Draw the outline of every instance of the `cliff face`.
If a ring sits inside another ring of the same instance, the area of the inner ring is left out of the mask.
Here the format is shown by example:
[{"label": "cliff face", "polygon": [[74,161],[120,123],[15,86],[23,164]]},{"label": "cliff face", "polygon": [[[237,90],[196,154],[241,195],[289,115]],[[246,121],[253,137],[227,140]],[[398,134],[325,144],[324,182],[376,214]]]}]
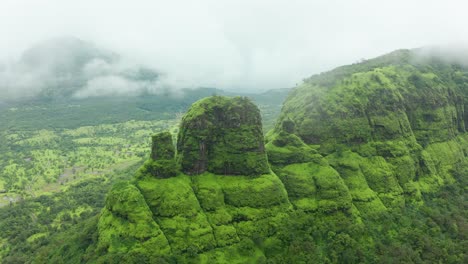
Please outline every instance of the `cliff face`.
[{"label": "cliff face", "polygon": [[257,107],[247,99],[241,97],[230,99],[223,97],[212,97],[199,101],[192,105],[187,114],[183,117],[179,134],[177,148],[183,172],[190,174],[200,174],[206,171],[223,175],[256,175],[269,172],[264,145],[260,113]]},{"label": "cliff face", "polygon": [[[449,239],[463,237],[458,232],[466,222],[454,224],[452,238],[428,243],[435,238],[446,237],[443,224],[433,223],[431,212],[435,203],[426,197],[436,197],[446,185],[456,191],[448,196],[450,201],[463,197],[463,191],[457,188],[465,182],[468,147],[468,136],[465,132],[468,116],[465,112],[468,92],[468,70],[462,66],[441,61],[435,58],[420,58],[412,51],[403,50],[359,64],[339,68],[331,72],[311,77],[293,91],[285,102],[276,127],[268,133],[264,144],[259,110],[246,98],[212,97],[200,100],[191,107],[182,120],[175,148],[169,133],[154,135],[151,157],[136,174],[134,182],[117,184],[107,198],[99,223],[98,249],[106,253],[103,257],[132,255],[128,262],[140,258],[153,263],[158,261],[216,263],[262,263],[268,260],[273,263],[346,262],[422,262],[438,259],[444,262],[457,262],[463,258],[460,254],[450,258],[450,252],[460,252],[459,245]],[[443,252],[431,256],[438,243],[448,243]],[[435,209],[454,213],[451,203]],[[422,247],[418,241],[426,241]]]}]

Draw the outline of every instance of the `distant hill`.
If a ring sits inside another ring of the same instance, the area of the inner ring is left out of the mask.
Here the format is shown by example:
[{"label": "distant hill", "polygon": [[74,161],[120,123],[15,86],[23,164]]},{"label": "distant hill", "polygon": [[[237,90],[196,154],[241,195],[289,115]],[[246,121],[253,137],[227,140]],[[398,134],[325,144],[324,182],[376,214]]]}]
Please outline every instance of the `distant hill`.
[{"label": "distant hill", "polygon": [[99,47],[91,43],[72,37],[61,37],[52,39],[36,44],[24,52],[17,61],[10,65],[4,67],[0,72],[0,85],[5,87],[7,92],[3,95],[3,100],[22,99],[33,99],[50,100],[64,98],[115,95],[139,94],[160,89],[158,81],[160,73],[149,67],[126,62],[121,56],[114,52]]},{"label": "distant hill", "polygon": [[[129,63],[118,54],[74,37],[60,37],[41,42],[26,50],[17,61],[10,65],[0,68],[0,113],[2,119],[0,129],[74,128],[84,125],[123,122],[129,120],[164,120],[174,118],[176,113],[183,112],[196,100],[213,95],[248,96],[259,104],[267,124],[266,128],[270,129],[279,112],[281,105],[288,93],[288,89],[280,89],[259,93],[249,93],[225,91],[215,88],[203,87],[188,89],[170,87],[163,82],[164,75],[150,67]],[[4,111],[10,108],[16,111]]]},{"label": "distant hill", "polygon": [[202,98],[213,95],[246,96],[252,99],[260,106],[266,127],[265,131],[271,129],[281,109],[282,103],[286,97],[288,89],[274,90],[258,94],[238,94],[214,88],[180,89],[176,95],[169,92],[162,94],[149,94],[138,96],[104,96],[79,99],[71,97],[65,97],[11,102],[0,104],[0,117],[2,121],[0,125],[0,130],[30,130],[46,128],[74,128],[87,125],[96,125],[123,122],[130,120],[166,120],[176,118],[176,114],[185,112],[192,103]]}]

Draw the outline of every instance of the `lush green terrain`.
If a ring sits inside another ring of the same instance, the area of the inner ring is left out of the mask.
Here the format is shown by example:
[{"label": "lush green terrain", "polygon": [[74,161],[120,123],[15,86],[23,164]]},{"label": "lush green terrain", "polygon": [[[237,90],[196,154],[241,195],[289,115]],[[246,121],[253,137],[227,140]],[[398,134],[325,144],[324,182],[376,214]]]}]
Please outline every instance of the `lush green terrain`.
[{"label": "lush green terrain", "polygon": [[[165,164],[174,168],[172,154],[148,161],[139,171],[132,182],[116,185],[109,195],[98,225],[97,251],[107,252],[96,259],[105,262],[115,258],[130,262],[149,262],[256,263],[334,262],[353,263],[361,262],[396,263],[406,262],[427,263],[460,263],[467,260],[466,248],[467,226],[466,178],[468,139],[465,133],[465,88],[467,72],[464,67],[432,58],[422,58],[410,51],[399,51],[374,60],[311,78],[292,92],[286,101],[276,127],[268,134],[265,148],[255,128],[261,127],[247,101],[214,97],[197,102],[182,119],[175,160],[180,172],[160,173]],[[262,170],[265,159],[260,158],[266,148],[271,171]],[[168,138],[159,146],[171,146]]]},{"label": "lush green terrain", "polygon": [[[311,213],[317,219],[328,219],[331,226],[328,230],[336,237],[323,246],[323,240],[310,233],[311,240],[323,247],[317,251],[326,256],[323,260],[346,262],[426,262],[459,263],[467,261],[466,241],[467,233],[467,174],[468,136],[466,132],[468,85],[468,69],[462,65],[449,62],[439,57],[421,56],[418,50],[401,50],[360,64],[342,67],[330,72],[309,78],[288,96],[275,129],[269,133],[267,148],[271,166],[284,184],[294,206],[307,214]],[[344,229],[337,219],[346,217],[348,227]],[[334,247],[338,239],[342,249],[337,251]]]},{"label": "lush green terrain", "polygon": [[[6,263],[22,263],[31,258],[31,254],[57,237],[71,226],[87,221],[96,216],[104,204],[104,196],[117,178],[131,178],[136,164],[147,158],[152,134],[159,131],[166,130],[176,133],[182,112],[195,100],[214,94],[225,94],[222,90],[211,89],[185,90],[185,96],[176,97],[166,96],[153,96],[122,98],[95,98],[80,100],[62,98],[52,101],[39,100],[4,104],[0,110],[0,210],[0,222],[1,236],[0,258]],[[287,94],[287,90],[250,96],[262,106],[262,114],[270,121],[269,126],[273,127],[273,121],[279,113],[281,104]],[[128,171],[120,176],[115,176],[120,171]]]},{"label": "lush green terrain", "polygon": [[[468,69],[462,65],[443,60],[439,57],[421,56],[418,51],[401,50],[363,63],[343,67],[307,79],[290,93],[285,102],[275,126],[264,137],[261,110],[274,109],[255,99],[260,105],[260,110],[248,98],[213,96],[194,103],[180,121],[180,127],[167,126],[168,131],[155,134],[164,127],[154,124],[153,130],[146,133],[136,128],[148,141],[136,149],[146,161],[135,171],[133,167],[123,172],[100,171],[95,177],[70,187],[68,191],[28,200],[1,210],[0,226],[8,231],[2,237],[3,263],[83,263],[419,263],[468,263],[468,200],[466,196],[468,167],[468,115],[465,111],[468,101]],[[135,133],[129,130],[122,140],[130,140]],[[102,191],[111,187],[104,204]],[[76,144],[86,143],[89,135]],[[155,121],[127,122],[146,124]],[[123,180],[113,185],[115,177]],[[81,130],[69,128],[63,132]]]},{"label": "lush green terrain", "polygon": [[[126,99],[122,98],[106,98],[79,100],[63,100],[55,102],[37,101],[13,104],[0,111],[1,122],[0,127],[0,190],[3,194],[0,200],[0,206],[9,203],[9,198],[16,200],[20,196],[34,196],[50,191],[61,189],[60,186],[72,181],[95,176],[109,171],[116,167],[127,166],[143,158],[149,145],[150,135],[161,130],[177,130],[177,123],[185,110],[193,101],[213,94],[226,92],[214,89],[201,89],[197,90],[187,90],[182,97],[158,96],[149,96]],[[263,106],[262,113],[269,122],[267,126],[272,127],[274,118],[278,115],[281,103],[287,91],[280,91],[272,97],[267,93],[263,95],[251,95]]]}]

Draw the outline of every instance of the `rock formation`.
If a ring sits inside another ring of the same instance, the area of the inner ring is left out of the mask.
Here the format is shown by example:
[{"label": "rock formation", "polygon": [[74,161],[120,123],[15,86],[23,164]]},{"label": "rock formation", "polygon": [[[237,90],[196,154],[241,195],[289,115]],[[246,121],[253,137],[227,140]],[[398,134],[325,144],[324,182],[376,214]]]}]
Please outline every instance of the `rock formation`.
[{"label": "rock formation", "polygon": [[195,102],[182,120],[177,147],[179,158],[181,163],[182,171],[190,175],[202,173],[206,171],[223,175],[258,175],[268,173],[269,169],[265,152],[260,113],[257,107],[249,99],[240,97],[230,99],[225,97],[215,96]]},{"label": "rock formation", "polygon": [[264,146],[261,120],[258,108],[248,99],[239,97],[231,98],[215,96],[201,100],[193,105],[182,119],[177,146],[178,153],[176,158],[171,135],[167,132],[159,133],[152,137],[153,143],[150,159],[138,170],[134,182],[116,185],[107,197],[106,205],[99,221],[99,248],[107,251],[109,255],[127,252],[139,252],[149,259],[174,255],[183,258],[194,254],[208,262],[252,263],[261,262],[265,257],[261,250],[253,244],[252,237],[259,236],[266,238],[273,237],[276,229],[287,216],[286,212],[292,209],[285,189],[278,177],[270,172]]}]

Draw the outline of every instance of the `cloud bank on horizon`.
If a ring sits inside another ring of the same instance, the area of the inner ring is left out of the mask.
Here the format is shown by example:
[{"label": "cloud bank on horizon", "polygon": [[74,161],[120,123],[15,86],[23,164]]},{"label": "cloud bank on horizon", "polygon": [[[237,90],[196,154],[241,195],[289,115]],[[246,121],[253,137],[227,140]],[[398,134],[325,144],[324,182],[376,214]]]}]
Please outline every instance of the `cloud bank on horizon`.
[{"label": "cloud bank on horizon", "polygon": [[109,94],[123,95],[135,91],[153,91],[159,84],[168,87],[193,87],[202,86],[253,91],[294,86],[304,78],[340,65],[353,63],[363,58],[371,58],[399,48],[411,48],[431,45],[468,42],[468,17],[464,14],[468,7],[468,2],[452,0],[438,1],[425,0],[405,1],[401,0],[389,1],[354,0],[317,1],[283,0],[274,1],[220,0],[181,1],[137,0],[133,1],[49,0],[30,1],[26,0],[3,0],[0,4],[0,56],[5,62],[0,69],[0,94],[21,96],[25,90],[33,91],[49,83],[37,80],[50,80],[47,71],[38,68],[31,72],[12,69],[23,52],[38,42],[59,36],[75,36],[84,40],[93,42],[136,63],[156,68],[169,78],[161,84],[136,82],[120,74],[123,66],[96,61],[87,68],[107,72],[88,80],[75,96],[81,97]]},{"label": "cloud bank on horizon", "polygon": [[130,61],[113,52],[100,48],[92,43],[87,42],[71,37],[62,37],[48,40],[35,45],[21,54],[17,60],[1,65],[0,70],[0,100],[10,100],[39,97],[44,98],[82,98],[104,96],[128,96],[146,94],[158,94],[170,92],[176,96],[178,91],[169,84],[167,75],[154,69]]}]

